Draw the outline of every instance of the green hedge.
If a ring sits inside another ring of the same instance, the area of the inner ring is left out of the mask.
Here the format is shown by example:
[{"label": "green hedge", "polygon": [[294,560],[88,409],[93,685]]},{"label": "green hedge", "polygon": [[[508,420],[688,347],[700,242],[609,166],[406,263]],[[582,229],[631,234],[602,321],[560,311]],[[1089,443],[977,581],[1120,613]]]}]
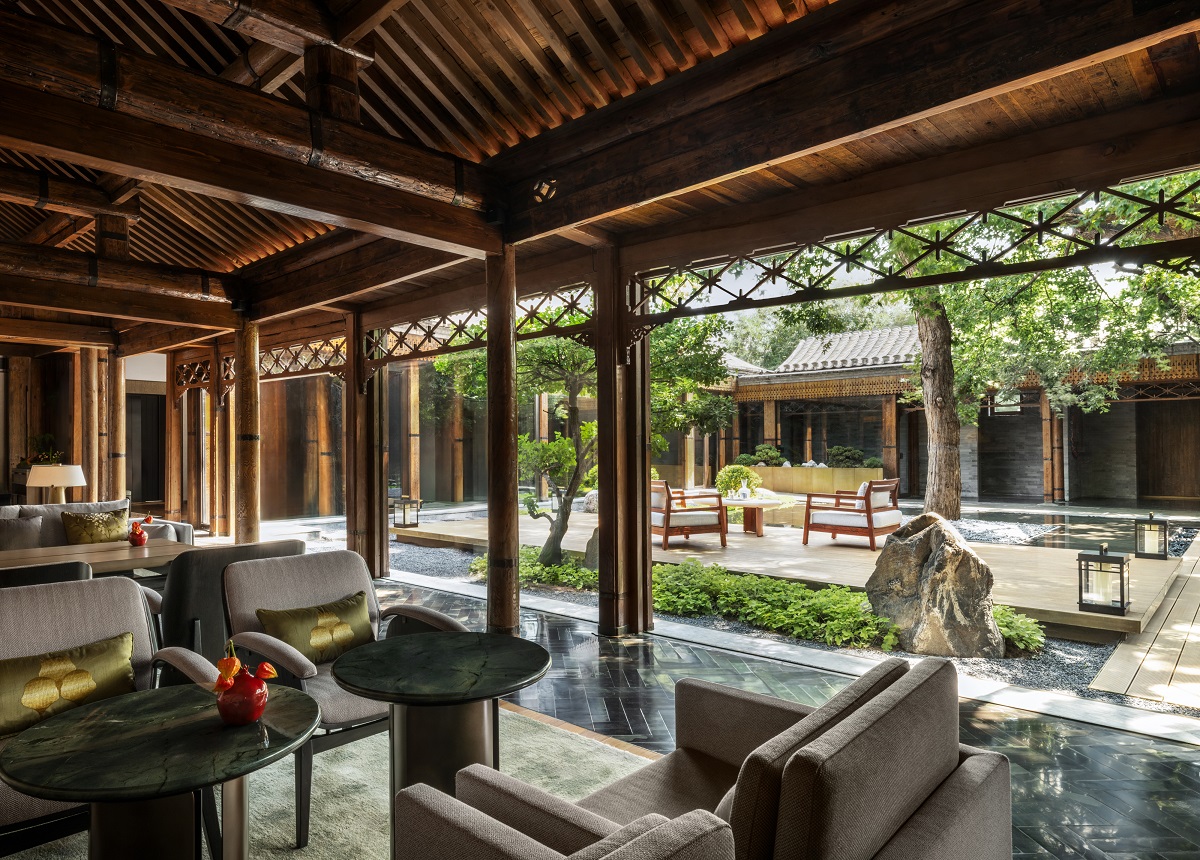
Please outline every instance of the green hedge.
[{"label": "green hedge", "polygon": [[[537,560],[541,549],[531,546],[522,546],[519,551],[519,561],[518,576],[521,583],[564,586],[582,590],[594,591],[598,589],[598,573],[587,568],[574,559],[568,558],[558,565],[543,565]],[[474,558],[469,567],[470,573],[481,579],[486,579],[487,565],[487,554]]]}]

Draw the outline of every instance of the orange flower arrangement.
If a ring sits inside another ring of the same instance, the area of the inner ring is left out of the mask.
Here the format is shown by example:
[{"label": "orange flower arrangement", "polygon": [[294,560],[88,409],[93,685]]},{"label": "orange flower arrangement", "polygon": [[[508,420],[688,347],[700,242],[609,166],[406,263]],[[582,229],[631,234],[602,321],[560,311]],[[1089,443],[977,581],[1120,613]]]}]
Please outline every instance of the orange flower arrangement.
[{"label": "orange flower arrangement", "polygon": [[243,725],[257,721],[261,716],[266,705],[268,696],[266,680],[277,677],[277,672],[269,662],[260,662],[252,674],[235,654],[233,643],[229,641],[227,645],[227,656],[216,662],[219,674],[213,690],[217,695],[218,711],[223,720],[229,725]]}]

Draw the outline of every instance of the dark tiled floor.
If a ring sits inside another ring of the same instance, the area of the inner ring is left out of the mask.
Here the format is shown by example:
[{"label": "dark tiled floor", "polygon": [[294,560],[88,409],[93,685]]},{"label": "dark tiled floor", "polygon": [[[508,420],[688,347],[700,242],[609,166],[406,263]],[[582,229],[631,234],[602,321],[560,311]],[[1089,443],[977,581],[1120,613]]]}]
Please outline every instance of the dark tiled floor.
[{"label": "dark tiled floor", "polygon": [[[1008,755],[1012,765],[1014,857],[1167,860],[1200,860],[1200,748],[973,701],[961,702],[961,741]],[[811,704],[821,704],[850,680],[843,676],[651,636],[612,639],[596,636],[594,625],[559,616],[522,611],[523,636],[546,646],[552,656],[552,669],[541,682],[510,697],[512,702],[601,733],[665,753],[673,749],[674,682],[682,677],[699,677]],[[380,584],[381,603],[418,602],[444,612],[479,630],[484,624],[484,603],[478,600],[425,589]]]}]

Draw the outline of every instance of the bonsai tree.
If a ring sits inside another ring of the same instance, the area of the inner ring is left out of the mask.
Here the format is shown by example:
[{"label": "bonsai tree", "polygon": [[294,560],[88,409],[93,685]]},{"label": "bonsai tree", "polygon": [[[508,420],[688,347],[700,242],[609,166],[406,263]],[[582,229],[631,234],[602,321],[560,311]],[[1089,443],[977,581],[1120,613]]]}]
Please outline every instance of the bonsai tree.
[{"label": "bonsai tree", "polygon": [[865,454],[862,450],[848,446],[831,446],[827,452],[827,465],[836,468],[856,468],[864,465]]}]

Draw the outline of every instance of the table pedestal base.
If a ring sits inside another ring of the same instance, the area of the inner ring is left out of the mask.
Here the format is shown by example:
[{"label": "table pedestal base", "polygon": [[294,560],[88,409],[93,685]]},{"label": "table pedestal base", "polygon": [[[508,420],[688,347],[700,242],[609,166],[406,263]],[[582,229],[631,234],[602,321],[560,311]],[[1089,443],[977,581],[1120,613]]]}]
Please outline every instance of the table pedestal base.
[{"label": "table pedestal base", "polygon": [[154,858],[158,860],[201,860],[199,793],[186,793],[153,800],[116,803],[91,803],[91,820],[89,832],[89,860],[128,860],[132,858]]},{"label": "table pedestal base", "polygon": [[478,763],[496,766],[497,755],[492,714],[496,707],[494,700],[453,706],[408,706],[401,704],[390,704],[391,784],[392,796],[405,788],[422,782],[452,796],[455,792],[455,774],[463,768]]},{"label": "table pedestal base", "polygon": [[764,522],[765,518],[763,509],[758,507],[750,506],[743,507],[743,532],[752,533],[759,537],[764,537]]},{"label": "table pedestal base", "polygon": [[221,803],[222,811],[222,822],[221,835],[222,851],[221,860],[248,860],[250,855],[249,844],[247,779],[245,776],[223,783]]}]

